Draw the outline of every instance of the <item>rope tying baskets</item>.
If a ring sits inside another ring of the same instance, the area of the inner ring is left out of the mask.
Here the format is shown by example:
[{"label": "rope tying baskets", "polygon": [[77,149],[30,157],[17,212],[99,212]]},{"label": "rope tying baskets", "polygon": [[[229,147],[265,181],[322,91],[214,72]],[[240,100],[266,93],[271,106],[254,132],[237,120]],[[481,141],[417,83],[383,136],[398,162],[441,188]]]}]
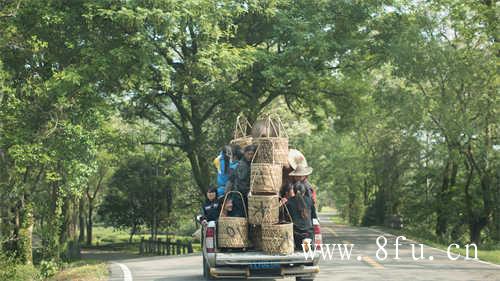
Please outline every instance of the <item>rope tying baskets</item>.
[{"label": "rope tying baskets", "polygon": [[278,193],[281,187],[282,183],[282,172],[283,170],[281,164],[257,163],[252,163],[251,167],[250,188],[252,193],[257,194],[274,194]]},{"label": "rope tying baskets", "polygon": [[247,221],[248,216],[246,212],[246,208],[247,207],[243,206],[245,211],[245,217],[227,217],[221,216],[224,209],[227,198],[229,194],[234,193],[238,194],[241,198],[244,206],[244,203],[243,197],[240,192],[234,191],[229,191],[225,196],[222,206],[217,225],[217,243],[220,248],[242,248],[247,247],[251,244],[248,237],[248,226]]},{"label": "rope tying baskets", "polygon": [[284,204],[284,207],[287,212],[291,222],[282,224],[262,224],[262,250],[269,254],[279,254],[283,255],[290,254],[294,252],[293,222],[287,207]]},{"label": "rope tying baskets", "polygon": [[252,194],[248,196],[248,210],[249,214],[248,221],[251,224],[257,225],[266,224],[273,224],[278,223],[279,219],[279,199],[278,195],[256,195]]}]

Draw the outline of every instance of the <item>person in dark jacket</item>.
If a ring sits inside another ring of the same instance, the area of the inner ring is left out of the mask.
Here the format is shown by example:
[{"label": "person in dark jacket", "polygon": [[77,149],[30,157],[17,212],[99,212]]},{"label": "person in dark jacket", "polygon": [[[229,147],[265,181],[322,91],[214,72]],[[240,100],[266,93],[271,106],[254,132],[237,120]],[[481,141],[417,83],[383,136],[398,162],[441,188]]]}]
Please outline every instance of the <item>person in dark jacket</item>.
[{"label": "person in dark jacket", "polygon": [[209,221],[215,221],[218,219],[221,207],[220,200],[217,199],[217,189],[213,187],[210,187],[206,194],[207,198],[206,202],[203,204],[200,215],[197,216],[197,220],[204,226],[206,226],[207,225]]},{"label": "person in dark jacket", "polygon": [[230,191],[234,190],[234,187],[236,175],[236,170],[239,165],[240,160],[243,158],[243,152],[240,146],[238,145],[233,145],[231,146],[232,150],[232,155],[229,168],[229,178],[226,185],[226,189],[225,191],[226,193]]},{"label": "person in dark jacket", "polygon": [[[314,239],[313,219],[316,215],[316,211],[311,197],[307,195],[307,189],[305,185],[301,183],[296,183],[295,185],[290,184],[285,188],[287,196],[281,199],[281,203],[286,205],[293,222],[294,236],[295,248],[300,250],[304,239],[308,238],[312,240]],[[283,217],[287,214],[282,213],[281,217]]]},{"label": "person in dark jacket", "polygon": [[256,149],[256,145],[249,145],[244,148],[244,152],[243,157],[239,162],[238,166],[235,171],[234,186],[233,190],[237,191],[241,193],[243,198],[243,202],[240,196],[236,194],[232,194],[233,207],[237,213],[244,213],[243,208],[247,209],[248,203],[248,194],[250,191],[250,186],[251,162],[255,153]]},{"label": "person in dark jacket", "polygon": [[[304,185],[306,189],[306,191],[305,195],[311,198],[315,206],[316,204],[316,193],[314,189],[308,180],[308,176],[311,174],[313,169],[310,167],[302,165],[298,165],[292,172],[290,172],[289,176],[291,177],[291,181],[293,185]],[[313,217],[317,218],[316,212]]]}]

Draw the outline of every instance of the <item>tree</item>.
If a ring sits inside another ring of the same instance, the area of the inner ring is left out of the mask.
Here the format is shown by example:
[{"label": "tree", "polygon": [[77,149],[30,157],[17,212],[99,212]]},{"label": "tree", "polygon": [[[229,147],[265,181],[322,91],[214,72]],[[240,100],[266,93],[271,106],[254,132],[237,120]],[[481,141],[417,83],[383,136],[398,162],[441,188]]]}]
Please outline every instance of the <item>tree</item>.
[{"label": "tree", "polygon": [[130,242],[135,233],[142,227],[148,227],[153,238],[156,238],[160,229],[168,225],[173,205],[175,185],[187,184],[186,175],[179,176],[177,169],[182,162],[176,154],[169,153],[159,157],[154,157],[151,153],[143,155],[132,155],[124,160],[112,177],[109,188],[98,211],[104,222],[117,228],[126,229],[130,229]]},{"label": "tree", "polygon": [[[350,55],[367,36],[364,31],[352,32],[351,28],[362,28],[373,12],[381,7],[375,3],[348,3],[333,1],[317,3],[312,1],[300,2],[287,1],[244,3],[233,1],[225,1],[215,4],[211,1],[162,1],[154,2],[130,1],[119,5],[110,5],[94,9],[93,18],[112,23],[122,32],[103,39],[121,43],[110,52],[118,54],[117,68],[124,71],[122,81],[128,106],[124,112],[132,116],[139,116],[163,128],[168,133],[167,142],[146,142],[180,149],[186,154],[191,164],[193,175],[202,194],[207,190],[210,176],[209,160],[219,146],[228,142],[233,119],[243,110],[252,122],[262,110],[281,95],[289,106],[315,105],[340,96],[348,99],[343,92],[337,93],[333,88],[337,79],[333,73],[348,64]],[[133,68],[120,67],[120,61],[130,62],[131,58],[135,59]],[[216,121],[220,128],[213,128]],[[329,40],[334,40],[335,44],[328,44]]]}]

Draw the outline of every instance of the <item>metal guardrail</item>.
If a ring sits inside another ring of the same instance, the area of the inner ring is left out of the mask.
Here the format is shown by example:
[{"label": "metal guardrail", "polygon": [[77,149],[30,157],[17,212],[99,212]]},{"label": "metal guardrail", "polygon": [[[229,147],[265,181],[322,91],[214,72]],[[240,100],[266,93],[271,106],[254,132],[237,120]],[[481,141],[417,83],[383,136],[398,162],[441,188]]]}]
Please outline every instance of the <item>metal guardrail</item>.
[{"label": "metal guardrail", "polygon": [[151,239],[145,239],[142,236],[141,239],[139,249],[139,254],[146,254],[169,255],[180,255],[189,253],[193,253],[192,241],[182,241],[178,239],[174,241],[167,239],[164,242],[160,237],[156,240]]}]

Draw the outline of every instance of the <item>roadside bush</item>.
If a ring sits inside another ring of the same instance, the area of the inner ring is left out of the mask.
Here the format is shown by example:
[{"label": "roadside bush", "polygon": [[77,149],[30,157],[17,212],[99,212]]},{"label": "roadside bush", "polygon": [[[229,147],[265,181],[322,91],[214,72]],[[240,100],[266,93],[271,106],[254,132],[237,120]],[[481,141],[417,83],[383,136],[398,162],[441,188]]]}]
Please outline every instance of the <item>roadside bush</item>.
[{"label": "roadside bush", "polygon": [[53,276],[58,272],[59,268],[58,264],[55,261],[51,260],[42,260],[40,264],[40,274],[43,278],[47,278]]},{"label": "roadside bush", "polygon": [[25,265],[16,263],[14,259],[8,256],[1,252],[0,253],[0,280],[19,281],[26,281],[39,280],[39,273],[36,268],[32,265]]}]

